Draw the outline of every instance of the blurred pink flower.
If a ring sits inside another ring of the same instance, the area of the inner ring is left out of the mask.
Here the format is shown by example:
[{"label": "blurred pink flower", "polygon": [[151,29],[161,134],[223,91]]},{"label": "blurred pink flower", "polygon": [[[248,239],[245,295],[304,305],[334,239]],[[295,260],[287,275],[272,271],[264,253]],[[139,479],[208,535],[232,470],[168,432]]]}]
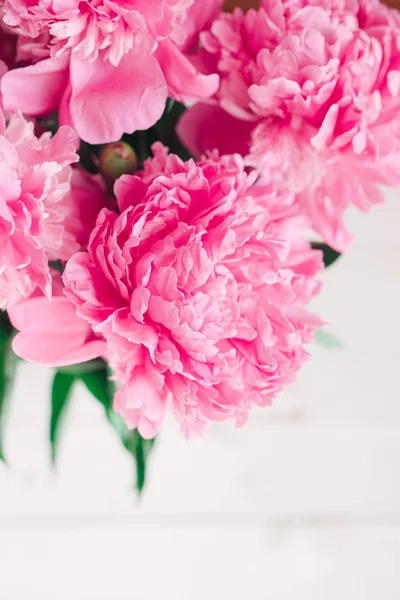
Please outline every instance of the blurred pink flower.
[{"label": "blurred pink flower", "polygon": [[[73,126],[81,138],[93,144],[119,140],[122,134],[149,128],[162,116],[168,94],[177,100],[199,99],[214,94],[218,86],[218,76],[214,74],[209,76],[201,75],[179,49],[190,38],[191,44],[203,22],[204,14],[191,12],[192,18],[186,20],[185,11],[190,9],[193,0],[70,0],[49,4],[48,0],[5,0],[3,9],[5,22],[21,34],[33,37],[47,33],[51,35],[49,50],[50,56],[34,65],[11,71],[4,76],[1,87],[6,110],[19,110],[30,115],[41,115],[60,108],[60,123]],[[205,14],[211,14],[208,7]]]},{"label": "blurred pink flower", "polygon": [[53,137],[48,132],[37,138],[34,132],[34,124],[28,122],[17,113],[11,119],[7,127],[0,133],[0,166],[2,175],[0,185],[0,309],[8,308],[31,294],[37,286],[49,297],[51,290],[51,279],[48,261],[68,259],[87,242],[99,211],[105,204],[104,196],[97,187],[93,194],[94,182],[87,183],[91,192],[90,206],[80,207],[81,199],[86,200],[87,191],[83,190],[81,177],[76,173],[71,187],[72,169],[70,165],[79,159],[76,153],[78,139],[74,131],[68,127],[61,127]]},{"label": "blurred pink flower", "polygon": [[64,273],[65,293],[77,310],[107,342],[107,356],[121,385],[115,397],[115,409],[122,414],[129,427],[138,429],[143,437],[153,437],[161,426],[167,405],[173,411],[187,436],[200,434],[208,422],[232,419],[239,425],[245,423],[249,410],[257,406],[266,406],[291,381],[307,355],[303,345],[313,339],[313,331],[320,321],[305,310],[305,306],[319,290],[317,275],[321,267],[321,254],[313,250],[301,238],[307,223],[288,192],[274,179],[254,187],[255,174],[247,175],[240,155],[220,157],[216,154],[203,162],[183,161],[157,143],[153,147],[154,159],[146,161],[144,171],[132,176],[123,176],[116,182],[115,189],[121,215],[105,209],[100,214],[86,252],[77,253],[68,262]]},{"label": "blurred pink flower", "polygon": [[105,341],[94,335],[89,324],[84,320],[79,318],[74,307],[63,294],[63,288],[60,274],[53,271],[53,297],[49,299],[37,290],[32,296],[10,308],[8,312],[12,325],[20,332],[13,338],[13,349],[17,356],[34,363],[55,367],[76,364],[96,358],[102,355],[106,348]]},{"label": "blurred pink flower", "polygon": [[[200,58],[206,68],[220,74],[221,84],[215,99],[220,110],[243,122],[235,139],[228,136],[226,142],[232,139],[231,152],[238,144],[251,146],[248,162],[262,172],[276,166],[279,172],[284,171],[290,188],[295,193],[305,212],[311,216],[314,229],[339,250],[343,250],[351,239],[342,220],[346,209],[352,204],[365,211],[382,200],[378,184],[400,185],[400,14],[375,0],[344,0],[337,2],[314,0],[262,0],[259,11],[251,10],[244,14],[239,8],[232,14],[222,14],[201,37],[202,43]],[[219,147],[220,135],[212,145],[213,129],[206,140],[198,131],[203,127],[201,107],[197,106],[185,115],[180,125],[180,135],[193,152]],[[230,123],[230,130],[235,132],[235,125]],[[218,119],[216,106],[213,119]]]}]

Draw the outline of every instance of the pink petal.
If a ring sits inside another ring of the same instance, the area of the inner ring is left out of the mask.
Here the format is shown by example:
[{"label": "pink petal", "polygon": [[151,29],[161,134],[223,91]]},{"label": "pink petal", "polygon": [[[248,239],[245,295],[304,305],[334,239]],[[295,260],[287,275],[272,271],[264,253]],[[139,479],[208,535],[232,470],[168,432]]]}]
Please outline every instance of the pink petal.
[{"label": "pink petal", "polygon": [[17,334],[13,341],[12,346],[16,355],[30,362],[50,367],[67,366],[74,364],[78,364],[99,357],[105,353],[106,347],[105,341],[99,340],[93,340],[87,343],[83,343],[80,338],[63,334],[41,335],[22,332]]},{"label": "pink petal", "polygon": [[158,47],[155,54],[163,71],[166,81],[168,85],[169,95],[180,102],[186,102],[195,99],[208,98],[215,94],[219,86],[219,77],[217,74],[205,75],[201,74],[185,56],[181,52],[172,41],[165,39]]},{"label": "pink petal", "polygon": [[11,321],[14,327],[20,330],[13,341],[13,350],[17,355],[26,360],[48,366],[65,366],[87,361],[102,355],[106,349],[106,341],[94,339],[90,325],[76,314],[75,307],[63,296],[54,296],[50,302],[45,296],[34,296],[12,307],[8,312]]},{"label": "pink petal", "polygon": [[100,357],[106,353],[107,345],[104,340],[94,339],[91,341],[87,342],[82,346],[65,355],[56,363],[49,364],[49,366],[66,366],[83,363]]},{"label": "pink petal", "polygon": [[5,74],[1,81],[1,92],[3,96],[3,103],[5,111],[21,111],[27,115],[39,115],[48,113],[58,108],[63,93],[68,83],[68,56],[59,58],[51,58],[40,61],[34,65],[12,70]]},{"label": "pink petal", "polygon": [[332,104],[328,110],[325,117],[323,122],[317,134],[312,137],[310,141],[312,145],[317,151],[321,151],[325,149],[332,138],[337,121],[338,116],[339,112],[339,108],[338,104]]},{"label": "pink petal", "polygon": [[124,133],[132,133],[136,130],[145,130],[154,124],[162,115],[167,97],[167,90],[163,74],[154,56],[140,56],[130,53],[125,55],[117,66],[99,59],[94,61],[85,60],[75,53],[71,58],[71,74],[72,94],[70,104],[70,112],[76,130],[82,139],[93,144],[105,143],[119,140]]},{"label": "pink petal", "polygon": [[129,383],[118,389],[114,397],[114,410],[123,417],[127,425],[131,429],[138,429],[141,435],[146,439],[150,439],[154,437],[160,429],[165,413],[165,402],[157,390],[146,372],[143,368],[136,368]]},{"label": "pink petal", "polygon": [[60,125],[66,125],[74,128],[73,120],[70,111],[70,104],[72,92],[71,83],[69,82],[67,87],[64,92],[60,103],[58,116]]},{"label": "pink petal", "polygon": [[[179,121],[177,129],[178,134],[182,142],[189,151],[195,156],[199,156],[208,150],[218,149],[221,154],[228,154],[237,152],[244,156],[248,155],[251,138],[251,133],[254,127],[254,123],[246,121],[239,120],[229,114],[217,105],[202,103],[198,103],[187,110]],[[207,126],[203,126],[206,122]]]},{"label": "pink petal", "polygon": [[88,331],[88,327],[87,323],[78,317],[74,306],[63,296],[55,296],[50,302],[45,296],[31,297],[28,300],[21,302],[9,309],[8,314],[12,324],[17,329],[21,331],[27,331],[31,333],[42,334],[51,333],[55,331],[65,333],[71,333],[78,332],[85,337]]},{"label": "pink petal", "polygon": [[148,187],[142,180],[137,177],[129,175],[123,175],[115,182],[114,191],[118,202],[118,206],[121,212],[130,206],[138,205],[144,198]]},{"label": "pink petal", "polygon": [[143,439],[152,439],[156,436],[160,429],[160,424],[159,424],[148,419],[144,416],[141,416],[138,426],[138,430]]}]

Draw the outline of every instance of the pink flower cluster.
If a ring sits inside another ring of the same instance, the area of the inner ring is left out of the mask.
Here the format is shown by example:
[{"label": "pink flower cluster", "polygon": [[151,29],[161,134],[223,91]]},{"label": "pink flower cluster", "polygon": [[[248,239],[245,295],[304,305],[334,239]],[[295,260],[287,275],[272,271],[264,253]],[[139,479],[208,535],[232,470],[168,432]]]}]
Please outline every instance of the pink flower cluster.
[{"label": "pink flower cluster", "polygon": [[[13,342],[14,351],[23,358],[51,366],[69,365],[102,357],[111,365],[117,386],[115,410],[146,439],[158,433],[167,410],[174,414],[187,438],[201,434],[209,422],[230,419],[241,426],[253,408],[266,405],[291,382],[307,356],[306,346],[322,322],[307,310],[308,303],[319,292],[322,257],[303,236],[311,226],[330,244],[341,251],[351,239],[344,225],[344,213],[351,203],[364,211],[382,199],[379,184],[400,185],[400,16],[375,0],[260,0],[260,10],[221,12],[222,0],[0,0],[0,99],[4,109],[0,116],[0,310],[6,310],[18,333]],[[162,124],[168,123],[167,96],[192,104],[178,125],[181,138],[199,159],[185,161],[158,142],[152,145],[152,156],[143,163],[160,125],[152,127],[165,111]],[[79,153],[90,155],[93,176],[78,165]],[[118,141],[99,150],[92,145]],[[58,130],[51,136],[50,123]]]},{"label": "pink flower cluster", "polygon": [[221,4],[221,0],[208,0],[200,14],[198,3],[191,0],[69,0],[65,2],[53,2],[49,0],[4,0],[2,8],[6,25],[21,35],[36,40],[46,38],[46,56],[37,62],[10,71],[2,78],[1,87],[5,111],[20,110],[28,115],[43,115],[58,108],[60,123],[74,127],[80,137],[93,144],[119,140],[123,134],[149,128],[161,117],[168,95],[180,101],[208,97],[217,91],[218,77],[215,73],[208,76],[200,74],[180,50],[196,39],[198,29],[209,21]]},{"label": "pink flower cluster", "polygon": [[[181,137],[194,152],[217,148],[248,153],[248,162],[262,173],[274,166],[280,173],[285,172],[287,184],[296,195],[303,211],[311,217],[314,229],[330,244],[340,250],[345,249],[351,238],[344,224],[343,215],[350,204],[366,211],[382,199],[378,184],[400,185],[400,14],[375,0],[346,0],[334,2],[318,0],[261,0],[259,11],[251,10],[245,14],[238,8],[231,14],[221,14],[201,36],[202,50],[199,58],[210,71],[220,73],[221,83],[213,104],[196,106],[186,114],[180,126]],[[204,116],[221,124],[204,132]]]},{"label": "pink flower cluster", "polygon": [[300,238],[305,225],[288,192],[273,184],[251,188],[255,177],[246,173],[240,156],[213,157],[199,163],[183,161],[160,145],[154,145],[154,159],[147,162],[144,172],[120,178],[115,187],[120,215],[106,209],[101,212],[86,252],[75,254],[67,264],[64,277],[66,295],[76,307],[78,315],[92,325],[94,332],[103,336],[107,344],[107,357],[122,385],[117,392],[115,408],[132,428],[137,428],[144,437],[153,437],[160,427],[168,404],[188,436],[202,433],[207,422],[234,418],[238,424],[245,423],[249,409],[270,404],[273,397],[291,380],[306,356],[303,345],[312,339],[312,333],[319,321],[305,311],[304,306],[320,288],[315,277],[321,267],[321,257]]},{"label": "pink flower cluster", "polygon": [[[305,306],[320,288],[317,276],[321,268],[321,255],[301,239],[308,222],[300,213],[291,193],[274,179],[255,186],[256,172],[247,174],[242,157],[214,155],[198,163],[182,161],[157,142],[153,147],[154,158],[146,162],[144,170],[133,176],[123,175],[115,184],[119,213],[105,207],[106,201],[96,179],[72,169],[76,139],[71,129],[61,128],[55,136],[34,137],[33,124],[16,115],[1,138],[2,168],[2,207],[0,212],[1,258],[1,299],[15,327],[20,330],[13,343],[15,353],[28,360],[54,366],[67,365],[104,355],[113,368],[119,386],[114,405],[131,428],[138,428],[143,437],[153,437],[161,426],[167,407],[173,411],[187,436],[199,435],[208,422],[231,418],[243,425],[251,408],[267,405],[292,379],[307,355],[303,345],[311,341],[319,320],[306,311]],[[49,260],[67,260],[62,283],[59,274],[50,268]]]}]

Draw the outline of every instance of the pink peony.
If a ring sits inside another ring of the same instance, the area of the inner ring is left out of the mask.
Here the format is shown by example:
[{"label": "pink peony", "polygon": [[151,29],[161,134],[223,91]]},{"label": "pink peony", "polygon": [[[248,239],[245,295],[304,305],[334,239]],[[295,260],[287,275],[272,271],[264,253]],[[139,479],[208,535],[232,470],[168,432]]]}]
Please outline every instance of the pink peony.
[{"label": "pink peony", "polygon": [[303,345],[311,340],[318,321],[303,308],[320,289],[316,276],[321,267],[320,253],[313,250],[300,238],[307,224],[289,193],[274,178],[260,186],[253,186],[255,174],[247,175],[241,156],[212,157],[197,164],[191,160],[185,163],[175,155],[168,155],[162,144],[154,144],[154,159],[147,161],[143,172],[120,178],[114,186],[121,214],[104,209],[98,219],[86,252],[75,254],[68,262],[64,273],[65,293],[77,310],[107,342],[107,356],[121,385],[115,397],[115,409],[122,414],[129,427],[138,429],[143,437],[153,437],[161,425],[168,404],[188,436],[200,434],[208,422],[234,419],[239,426],[245,422],[250,409],[270,404],[274,396],[291,381],[307,355]]},{"label": "pink peony", "polygon": [[9,309],[8,313],[13,326],[20,331],[13,340],[13,349],[17,356],[29,361],[47,366],[58,367],[81,363],[101,356],[105,350],[105,341],[94,335],[89,323],[78,317],[74,307],[63,294],[63,288],[60,274],[52,271],[53,285],[53,297],[50,299],[44,296],[41,292],[37,291],[30,297]]},{"label": "pink peony", "polygon": [[0,186],[0,309],[8,308],[31,294],[36,286],[49,296],[51,292],[51,279],[48,261],[61,260],[66,261],[87,242],[99,211],[105,204],[104,195],[94,182],[86,182],[92,189],[90,205],[86,207],[81,206],[81,200],[85,201],[86,191],[82,189],[82,175],[76,173],[71,184],[73,171],[70,165],[78,160],[76,152],[78,140],[74,131],[68,127],[61,127],[53,137],[47,132],[38,139],[34,132],[34,124],[27,121],[19,114],[12,117],[7,127],[0,136],[0,166],[2,174]]},{"label": "pink peony", "polygon": [[[280,173],[285,172],[288,184],[306,213],[311,217],[314,229],[339,250],[343,250],[351,239],[342,220],[346,209],[352,204],[365,211],[383,198],[376,184],[400,185],[400,171],[400,14],[375,0],[345,0],[333,2],[329,0],[262,0],[259,11],[251,10],[244,14],[239,8],[232,14],[222,14],[202,36],[202,60],[207,68],[220,73],[221,85],[215,99],[221,109],[234,118],[246,123],[248,127],[241,126],[231,151],[236,150],[237,143],[250,145],[249,163],[268,174],[274,165]],[[194,152],[214,146],[209,138],[205,147],[201,119],[201,108],[197,106],[195,115],[188,113],[180,124],[180,134]],[[219,139],[215,138],[215,146],[219,148]],[[215,106],[214,119],[218,119]]]},{"label": "pink peony", "polygon": [[[65,2],[50,2],[46,0],[5,0],[3,9],[5,23],[20,33],[34,38],[39,35],[50,34],[51,38],[48,48],[49,57],[33,65],[7,73],[1,82],[5,110],[21,110],[28,115],[41,115],[60,107],[60,122],[74,127],[82,139],[94,144],[119,140],[123,134],[150,128],[162,115],[168,94],[177,100],[196,99],[210,96],[217,90],[218,75],[201,75],[178,48],[186,46],[188,40],[193,41],[203,22],[204,16],[191,11],[192,18],[185,18],[185,14],[194,0],[69,0]],[[204,14],[211,14],[210,9],[219,0],[212,0]]]}]

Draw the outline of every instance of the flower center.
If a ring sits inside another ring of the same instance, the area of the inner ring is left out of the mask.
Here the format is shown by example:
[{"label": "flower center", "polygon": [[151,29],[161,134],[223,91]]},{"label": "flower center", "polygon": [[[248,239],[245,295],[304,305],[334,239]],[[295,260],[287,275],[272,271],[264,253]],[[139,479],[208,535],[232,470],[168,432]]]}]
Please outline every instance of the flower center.
[{"label": "flower center", "polygon": [[147,24],[142,14],[131,5],[103,0],[91,0],[87,1],[81,1],[75,10],[64,12],[61,18],[54,20],[50,27],[50,31],[54,38],[55,55],[68,49],[81,54],[85,59],[94,60],[100,56],[104,59],[108,60],[116,66],[124,55],[140,45],[141,48],[146,47],[150,51],[155,47],[155,41],[147,28]]},{"label": "flower center", "polygon": [[51,45],[53,55],[58,55],[66,51],[79,52],[85,59],[96,60],[99,56],[117,66],[124,55],[139,47],[142,52],[153,52],[158,42],[172,32],[174,22],[182,8],[189,6],[192,0],[65,0],[61,2],[53,0],[4,0],[4,20],[9,26],[17,28],[19,32],[34,37],[47,29],[53,37]]}]

